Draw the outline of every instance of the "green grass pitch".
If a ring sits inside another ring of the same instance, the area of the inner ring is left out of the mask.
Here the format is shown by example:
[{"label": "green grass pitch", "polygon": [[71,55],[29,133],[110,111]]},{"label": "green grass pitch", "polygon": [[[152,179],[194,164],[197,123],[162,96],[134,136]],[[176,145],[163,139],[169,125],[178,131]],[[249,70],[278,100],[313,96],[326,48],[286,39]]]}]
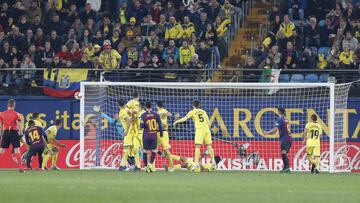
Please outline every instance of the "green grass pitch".
[{"label": "green grass pitch", "polygon": [[343,173],[333,174],[323,173],[319,175],[312,175],[308,173],[279,174],[274,172],[232,172],[218,171],[210,173],[192,173],[185,171],[179,171],[172,173],[161,171],[149,174],[142,172],[136,173],[105,170],[80,171],[76,170],[48,171],[44,172],[32,171],[21,174],[14,170],[1,170],[0,175],[0,202],[9,203],[15,202],[36,203],[121,203],[131,202],[138,203],[176,203],[198,202],[215,203],[235,203],[239,202],[250,203],[258,202],[265,203],[279,203],[283,202],[290,203],[298,202],[331,203],[360,203],[360,173]]}]

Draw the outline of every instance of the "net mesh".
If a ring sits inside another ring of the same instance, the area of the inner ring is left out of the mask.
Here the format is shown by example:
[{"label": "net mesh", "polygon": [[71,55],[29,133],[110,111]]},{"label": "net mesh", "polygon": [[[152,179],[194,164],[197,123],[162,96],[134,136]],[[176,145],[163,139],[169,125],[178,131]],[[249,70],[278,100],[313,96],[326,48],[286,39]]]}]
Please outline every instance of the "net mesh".
[{"label": "net mesh", "polygon": [[[264,131],[275,127],[277,107],[286,108],[286,117],[289,121],[292,135],[294,139],[291,149],[288,154],[292,170],[310,170],[306,158],[305,148],[302,141],[302,133],[312,114],[318,114],[320,124],[325,132],[321,139],[321,170],[329,171],[330,146],[329,137],[330,90],[328,86],[315,85],[303,86],[284,86],[273,88],[265,84],[261,86],[252,86],[248,84],[228,86],[228,87],[217,84],[197,85],[171,84],[167,83],[161,84],[151,84],[89,83],[84,86],[84,123],[84,156],[82,160],[85,168],[113,168],[120,167],[123,133],[115,121],[119,112],[117,101],[121,99],[129,101],[133,92],[139,92],[141,101],[152,101],[155,109],[155,101],[162,101],[165,107],[173,116],[168,118],[171,153],[177,155],[190,158],[194,157],[194,126],[191,120],[179,125],[175,129],[172,124],[175,120],[186,115],[192,108],[192,102],[195,98],[201,101],[201,108],[205,110],[209,116],[211,125],[211,130],[215,155],[222,157],[217,169],[226,170],[282,170],[282,163],[279,138],[277,133],[273,135],[264,135]],[[342,156],[347,153],[344,147],[346,143],[343,111],[347,106],[347,96],[351,84],[337,85],[335,91],[335,116],[334,153],[337,153],[335,159],[335,170],[348,170],[342,167]],[[161,169],[163,163],[168,161],[161,157],[157,157],[156,166]],[[93,112],[93,106],[100,106],[101,111],[109,117]],[[202,162],[209,162],[209,157],[204,154]],[[203,146],[202,153],[206,150]],[[163,146],[159,146],[160,152]]]}]

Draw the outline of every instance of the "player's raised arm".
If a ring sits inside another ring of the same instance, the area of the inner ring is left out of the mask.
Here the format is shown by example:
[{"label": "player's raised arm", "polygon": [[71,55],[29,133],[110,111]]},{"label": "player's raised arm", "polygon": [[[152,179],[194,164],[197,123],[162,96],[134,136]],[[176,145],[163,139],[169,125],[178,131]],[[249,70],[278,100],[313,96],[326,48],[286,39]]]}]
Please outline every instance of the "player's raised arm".
[{"label": "player's raised arm", "polygon": [[189,119],[190,117],[189,118],[187,114],[186,116],[175,121],[173,125],[174,125],[174,128],[177,124],[182,123]]}]

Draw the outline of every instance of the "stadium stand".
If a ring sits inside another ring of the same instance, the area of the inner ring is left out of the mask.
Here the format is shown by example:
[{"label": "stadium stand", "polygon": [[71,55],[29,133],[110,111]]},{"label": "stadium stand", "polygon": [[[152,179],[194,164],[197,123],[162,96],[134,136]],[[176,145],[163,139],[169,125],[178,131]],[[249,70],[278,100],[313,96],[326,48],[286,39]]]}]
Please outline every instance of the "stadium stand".
[{"label": "stadium stand", "polygon": [[225,82],[244,81],[256,82],[260,80],[264,68],[282,69],[280,82],[292,81],[293,74],[316,74],[322,82],[335,77],[339,83],[359,79],[360,50],[358,41],[360,37],[360,1],[299,0],[271,1],[239,0],[198,0],[191,6],[185,7],[182,0],[116,0],[112,1],[102,0],[4,0],[0,6],[0,84],[5,88],[42,87],[44,69],[49,71],[59,68],[81,68],[89,70],[88,80],[94,81],[104,77],[108,80],[133,81],[176,81],[180,82],[197,81],[221,81]]}]

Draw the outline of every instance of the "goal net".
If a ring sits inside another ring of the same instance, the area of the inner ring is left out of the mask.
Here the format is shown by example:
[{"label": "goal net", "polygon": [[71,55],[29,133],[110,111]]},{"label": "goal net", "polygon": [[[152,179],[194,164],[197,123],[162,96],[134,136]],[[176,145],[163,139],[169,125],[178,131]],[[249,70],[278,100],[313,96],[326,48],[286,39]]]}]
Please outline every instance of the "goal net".
[{"label": "goal net", "polygon": [[[196,99],[200,100],[201,106],[209,115],[215,155],[221,156],[221,160],[217,166],[218,170],[265,170],[274,171],[282,169],[282,164],[279,138],[279,134],[265,135],[264,131],[274,128],[277,117],[277,107],[285,108],[291,131],[291,135],[294,139],[288,155],[290,162],[291,169],[297,171],[309,171],[309,164],[306,158],[306,153],[302,137],[305,125],[309,121],[312,114],[318,115],[318,121],[322,127],[324,132],[321,138],[321,149],[320,166],[322,171],[336,172],[351,170],[344,162],[349,161],[346,149],[346,130],[344,124],[344,111],[347,107],[348,94],[351,83],[339,85],[335,85],[331,83],[286,83],[282,84],[256,83],[132,83],[110,82],[83,82],[81,86],[81,96],[80,162],[80,169],[105,168],[118,168],[121,161],[123,134],[117,123],[112,123],[110,118],[116,119],[119,111],[117,101],[121,99],[127,101],[131,99],[131,94],[136,91],[140,94],[140,101],[152,101],[154,109],[156,101],[162,101],[164,106],[173,116],[168,118],[171,153],[190,158],[194,157],[194,123],[190,120],[173,128],[173,122],[179,116],[184,117],[192,108],[192,101]],[[165,159],[159,156],[156,160],[156,167],[161,168]],[[93,106],[99,106],[103,115],[94,112]],[[201,162],[208,162],[209,158],[205,152]],[[162,151],[162,145],[158,149]],[[103,116],[108,114],[108,118]],[[202,151],[206,151],[205,146]]]}]

